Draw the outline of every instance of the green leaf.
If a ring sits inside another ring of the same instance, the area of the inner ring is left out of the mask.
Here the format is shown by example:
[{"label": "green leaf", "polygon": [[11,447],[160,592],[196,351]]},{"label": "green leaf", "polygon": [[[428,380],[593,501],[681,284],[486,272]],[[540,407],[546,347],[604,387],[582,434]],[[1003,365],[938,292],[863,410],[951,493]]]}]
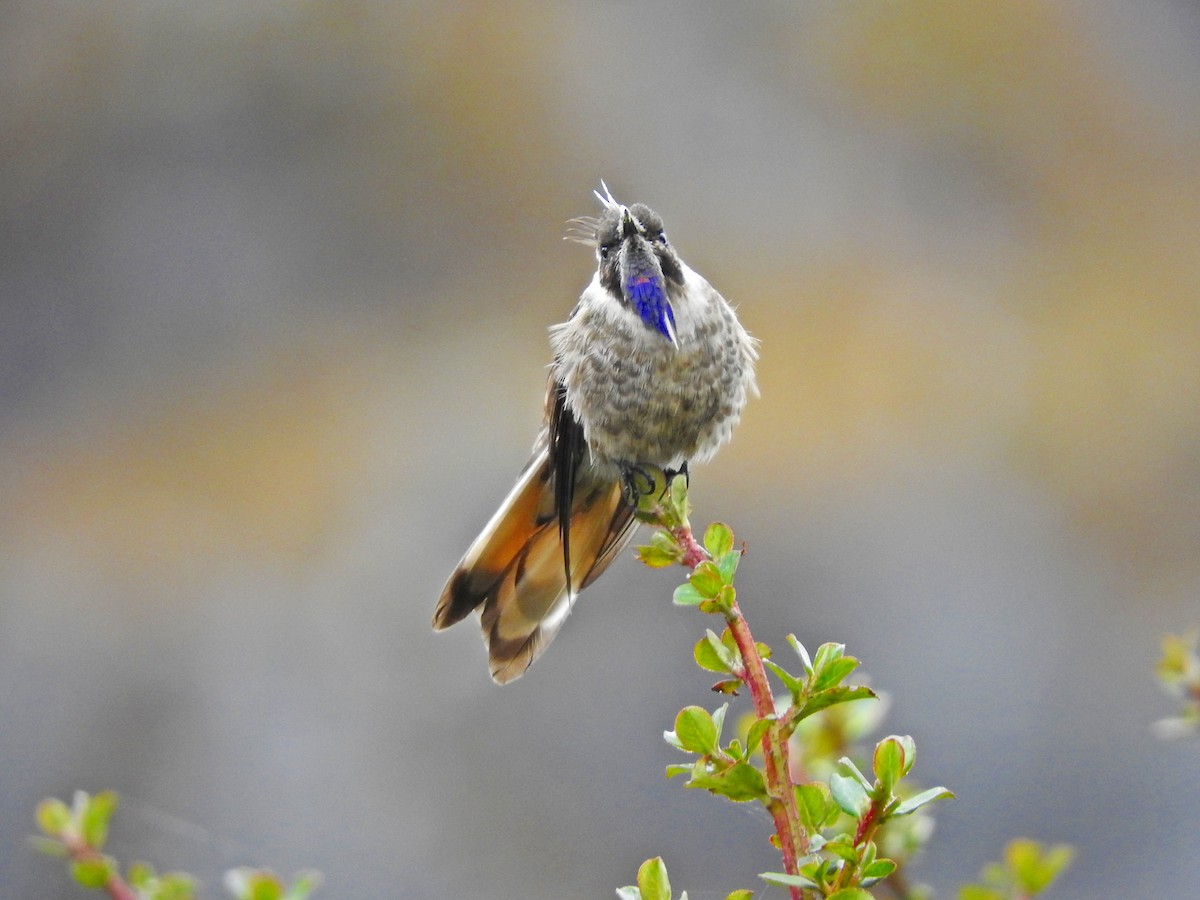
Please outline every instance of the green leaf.
[{"label": "green leaf", "polygon": [[939,786],[921,792],[902,801],[891,813],[891,817],[898,817],[907,815],[936,800],[943,799],[952,799],[956,796],[947,788]]},{"label": "green leaf", "polygon": [[835,771],[830,777],[829,783],[831,795],[841,809],[849,815],[857,819],[861,818],[870,807],[870,798],[868,792],[857,778]]},{"label": "green leaf", "polygon": [[826,689],[809,697],[798,710],[794,712],[791,718],[792,726],[798,725],[800,721],[828,707],[843,703],[866,699],[876,699],[877,695],[871,689],[864,686],[840,686]]},{"label": "green leaf", "polygon": [[639,890],[634,886],[626,886],[617,889],[616,893],[619,900],[641,900],[641,895]]},{"label": "green leaf", "polygon": [[129,865],[126,877],[126,881],[132,886],[136,888],[148,887],[157,877],[154,868],[148,864],[143,862],[135,862]]},{"label": "green leaf", "polygon": [[813,661],[813,670],[818,672],[823,669],[835,660],[840,658],[844,655],[845,645],[841,643],[832,642],[828,642],[819,646]]},{"label": "green leaf", "polygon": [[873,756],[873,770],[876,777],[889,798],[896,784],[907,770],[905,755],[905,746],[893,736],[884,739],[876,745]]},{"label": "green leaf", "polygon": [[1043,867],[1051,871],[1051,879],[1055,878],[1069,867],[1074,857],[1074,848],[1068,845],[1055,845],[1049,848],[1043,858]]},{"label": "green leaf", "polygon": [[1005,852],[1005,861],[1013,875],[1022,880],[1035,870],[1040,863],[1041,845],[1034,841],[1027,839],[1014,839],[1007,846]]},{"label": "green leaf", "polygon": [[1196,661],[1196,649],[1200,634],[1193,631],[1181,635],[1171,634],[1164,635],[1162,641],[1162,655],[1156,666],[1156,671],[1160,680],[1168,687],[1176,687],[1187,679],[1190,671],[1195,671]]},{"label": "green leaf", "polygon": [[824,665],[817,664],[811,688],[814,693],[832,688],[840,684],[860,663],[855,657],[840,656],[830,660]]},{"label": "green leaf", "polygon": [[881,858],[875,860],[861,869],[862,885],[869,886],[891,875],[897,869],[897,864],[891,859]]},{"label": "green leaf", "polygon": [[914,739],[908,735],[891,735],[890,738],[899,742],[904,752],[904,765],[901,773],[902,777],[907,775],[911,772],[916,760],[916,747]]},{"label": "green leaf", "polygon": [[999,891],[979,885],[965,885],[959,888],[958,896],[959,900],[1006,900],[1005,895]]},{"label": "green leaf", "polygon": [[246,867],[240,867],[225,872],[225,888],[239,900],[283,900],[284,885],[275,874],[267,870],[258,870]]},{"label": "green leaf", "polygon": [[703,543],[710,556],[716,559],[731,551],[734,545],[733,533],[728,526],[720,522],[713,522],[707,528],[704,535]]},{"label": "green leaf", "polygon": [[731,892],[726,896],[725,900],[751,900],[753,895],[753,891],[746,889],[739,889]]},{"label": "green leaf", "polygon": [[1009,843],[1005,852],[1005,861],[1022,891],[1031,895],[1039,893],[1047,887],[1069,863],[1073,855],[1073,849],[1065,845],[1057,845],[1044,852],[1041,843],[1026,839],[1016,839]]},{"label": "green leaf", "polygon": [[673,603],[678,606],[698,606],[706,602],[705,598],[689,583],[685,583],[678,586],[673,593]]},{"label": "green leaf", "polygon": [[667,765],[665,774],[668,779],[682,774],[689,774],[693,771],[693,767],[690,765],[678,764]]},{"label": "green leaf", "polygon": [[102,888],[106,886],[115,870],[115,862],[107,856],[90,856],[72,862],[71,867],[72,876],[79,885],[86,888]]},{"label": "green leaf", "polygon": [[866,845],[856,845],[858,849],[858,864],[860,868],[864,868],[874,863],[877,855],[877,847],[873,841],[867,841]]},{"label": "green leaf", "polygon": [[688,478],[676,475],[671,478],[669,494],[672,508],[678,513],[681,523],[686,524],[690,509],[690,503],[688,499]]},{"label": "green leaf", "polygon": [[841,839],[836,839],[828,841],[823,848],[825,851],[833,854],[846,862],[853,863],[857,862],[858,857],[856,849],[848,835],[843,835]]},{"label": "green leaf", "polygon": [[714,601],[720,612],[725,613],[731,610],[736,600],[736,589],[731,585],[724,585],[719,591]]},{"label": "green leaf", "polygon": [[676,719],[674,732],[681,748],[694,753],[705,755],[714,753],[717,749],[718,730],[711,715],[699,706],[689,706],[680,711]]},{"label": "green leaf", "polygon": [[804,686],[803,682],[777,664],[770,660],[764,658],[764,665],[772,671],[779,679],[792,696],[794,701],[797,701],[804,691]]},{"label": "green leaf", "polygon": [[731,583],[734,577],[741,559],[742,553],[738,550],[732,550],[714,559],[714,561],[722,575],[726,583]]},{"label": "green leaf", "polygon": [[159,879],[157,889],[150,895],[153,900],[194,900],[196,885],[194,878],[182,873],[169,873],[164,875]]},{"label": "green leaf", "polygon": [[748,730],[746,738],[746,744],[750,751],[758,751],[762,749],[762,739],[775,720],[773,716],[768,718],[757,719],[753,722]]},{"label": "green leaf", "polygon": [[720,571],[713,562],[706,560],[698,564],[689,578],[689,582],[701,596],[707,599],[716,599],[718,594],[725,585],[725,581]]},{"label": "green leaf", "polygon": [[704,636],[694,647],[694,657],[697,664],[702,668],[715,672],[731,674],[741,668],[741,661],[735,650],[726,645],[710,628]]},{"label": "green leaf", "polygon": [[117,793],[111,791],[104,791],[91,797],[84,807],[81,824],[82,836],[89,847],[97,850],[102,849],[107,840],[109,823],[118,803]]},{"label": "green leaf", "polygon": [[759,877],[771,884],[786,887],[795,887],[815,889],[821,887],[818,883],[802,875],[793,875],[788,873],[770,872],[760,873]]},{"label": "green leaf", "polygon": [[253,889],[247,900],[283,900],[284,894],[284,888],[282,882],[275,876],[268,874],[263,874],[253,885]]},{"label": "green leaf", "polygon": [[811,675],[813,671],[813,663],[806,649],[796,637],[794,634],[787,634],[787,640],[800,658],[807,674]]},{"label": "green leaf", "polygon": [[660,856],[645,861],[638,870],[637,882],[642,900],[671,900],[671,890],[667,870],[664,862]]},{"label": "green leaf", "polygon": [[661,531],[656,531],[652,536],[649,544],[637,547],[637,558],[644,564],[653,568],[662,568],[679,563],[683,557],[683,550],[672,538],[668,533]]},{"label": "green leaf", "polygon": [[867,891],[857,888],[845,888],[828,895],[827,900],[874,900],[873,895]]},{"label": "green leaf", "polygon": [[724,769],[693,777],[687,786],[702,788],[735,802],[766,799],[766,786],[761,772],[750,763],[739,761]]},{"label": "green leaf", "polygon": [[64,802],[56,798],[47,798],[40,802],[36,808],[35,815],[38,826],[46,835],[59,836],[71,822],[71,811]]},{"label": "green leaf", "polygon": [[868,792],[872,790],[873,786],[872,782],[866,778],[849,757],[841,757],[836,764],[837,769],[843,774],[854,778]]},{"label": "green leaf", "polygon": [[285,894],[284,900],[307,900],[317,889],[323,881],[323,876],[315,870],[305,870],[296,875],[291,886]]},{"label": "green leaf", "polygon": [[715,682],[710,689],[714,692],[729,695],[736,695],[744,684],[743,680],[739,678],[735,678]]},{"label": "green leaf", "polygon": [[713,711],[712,717],[717,733],[716,738],[716,742],[719,748],[720,738],[729,704],[725,703]]},{"label": "green leaf", "polygon": [[820,781],[796,785],[797,806],[801,823],[809,834],[818,832],[826,825],[831,815],[831,806],[836,809],[836,804],[831,803],[831,796],[829,787]]}]

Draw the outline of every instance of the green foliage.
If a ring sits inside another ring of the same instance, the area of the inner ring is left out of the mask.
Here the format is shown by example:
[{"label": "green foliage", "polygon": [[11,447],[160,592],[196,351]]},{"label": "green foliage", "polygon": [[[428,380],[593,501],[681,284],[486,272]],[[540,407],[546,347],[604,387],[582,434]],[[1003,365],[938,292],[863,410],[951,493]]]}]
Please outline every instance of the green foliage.
[{"label": "green foliage", "polygon": [[121,880],[116,861],[102,852],[108,836],[109,824],[117,806],[117,795],[110,791],[92,795],[77,790],[70,807],[56,797],[43,800],[35,810],[35,819],[43,834],[35,839],[35,846],[51,855],[68,859],[70,873],[76,883],[85,888],[106,890]]},{"label": "green foliage", "polygon": [[[617,894],[620,900],[672,900],[671,888],[665,864],[660,856],[647,860],[639,867],[636,886],[628,886],[617,890]],[[686,892],[681,896],[681,900],[686,900]]]},{"label": "green foliage", "polygon": [[[57,798],[44,799],[36,808],[35,819],[42,834],[33,838],[34,845],[50,855],[67,859],[72,877],[80,887],[106,891],[111,897],[123,900],[192,900],[196,895],[196,883],[190,876],[180,873],[158,874],[150,864],[134,862],[123,877],[116,860],[102,852],[108,836],[109,825],[118,804],[116,792],[108,791],[92,795],[78,790],[70,807]],[[269,871],[243,868],[228,872],[225,881],[231,896],[239,900],[307,900],[319,885],[320,875],[314,872],[300,873],[289,886]]]},{"label": "green foliage", "polygon": [[[657,498],[643,499],[638,517],[660,526],[638,556],[649,565],[682,564],[691,571],[673,595],[674,603],[725,618],[723,630],[707,629],[692,651],[699,668],[724,676],[712,689],[728,696],[748,691],[753,709],[740,717],[732,735],[724,736],[728,702],[711,711],[694,705],[683,708],[664,737],[672,747],[693,757],[688,763],[667,766],[667,776],[686,776],[686,784],[739,803],[756,802],[765,806],[777,828],[770,842],[781,850],[787,871],[762,873],[763,881],[786,888],[792,897],[855,900],[873,897],[870,889],[884,884],[889,895],[913,900],[929,896],[926,889],[908,884],[904,868],[933,833],[928,806],[954,795],[945,787],[922,788],[910,778],[916,761],[916,742],[907,734],[884,737],[866,754],[858,742],[879,723],[885,705],[867,685],[850,683],[860,664],[840,643],[823,643],[812,656],[793,634],[786,638],[795,655],[793,666],[773,659],[769,646],[753,640],[738,604],[734,578],[742,555],[728,526],[716,522],[705,531],[702,548],[692,538],[684,480],[676,477]],[[1014,842],[1006,861],[1014,884],[1044,888],[1069,862],[1070,851],[1060,847],[1029,857],[1029,842]],[[644,863],[636,886],[617,892],[623,900],[670,900],[670,888],[661,859]],[[750,892],[736,891],[727,900],[742,900]],[[776,701],[772,683],[782,689],[782,702]]]},{"label": "green foliage", "polygon": [[1196,652],[1200,632],[1193,630],[1181,635],[1165,635],[1162,642],[1162,655],[1156,667],[1156,674],[1163,689],[1180,703],[1180,710],[1176,715],[1164,718],[1154,723],[1155,733],[1164,738],[1178,738],[1197,734],[1200,730],[1200,655]]},{"label": "green foliage", "polygon": [[242,867],[228,871],[225,876],[225,885],[231,896],[239,900],[307,900],[320,884],[320,875],[315,872],[303,872],[298,874],[290,886],[269,870],[258,870]]},{"label": "green foliage", "polygon": [[894,875],[904,861],[880,856],[876,839],[897,819],[914,814],[933,801],[954,796],[947,789],[938,787],[906,796],[897,791],[915,763],[915,744],[909,736],[890,736],[875,744],[873,779],[868,778],[850,758],[842,757],[826,783],[812,782],[796,786],[802,822],[809,834],[810,855],[802,862],[797,873],[765,873],[761,876],[770,883],[809,890],[824,898],[861,896],[848,892],[870,887]]},{"label": "green foliage", "polygon": [[[665,864],[660,856],[644,861],[639,869],[636,886],[627,886],[617,890],[618,900],[672,900],[671,888]],[[751,900],[753,891],[742,889],[733,891],[726,896],[725,900]],[[679,900],[688,900],[686,891],[680,895]]]},{"label": "green foliage", "polygon": [[138,896],[153,900],[190,900],[195,896],[196,882],[191,876],[181,873],[172,873],[158,874],[150,864],[137,862],[131,865],[126,877],[129,885],[138,892]]},{"label": "green foliage", "polygon": [[1039,895],[1067,868],[1073,856],[1073,849],[1065,845],[1046,846],[1027,839],[1018,839],[1010,842],[1005,849],[1003,861],[989,864],[982,870],[980,883],[962,886],[958,894],[959,900],[1021,900]]}]

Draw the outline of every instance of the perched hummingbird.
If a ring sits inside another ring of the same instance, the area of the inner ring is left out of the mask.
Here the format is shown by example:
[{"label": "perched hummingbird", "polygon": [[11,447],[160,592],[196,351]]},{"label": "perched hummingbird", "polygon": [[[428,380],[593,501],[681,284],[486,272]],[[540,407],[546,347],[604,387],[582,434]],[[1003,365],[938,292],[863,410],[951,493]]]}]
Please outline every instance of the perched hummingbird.
[{"label": "perched hummingbird", "polygon": [[757,394],[754,373],[757,341],[742,328],[730,304],[702,277],[685,265],[667,239],[661,218],[644,204],[621,205],[602,182],[601,215],[573,220],[574,239],[595,249],[598,268],[567,321],[549,329],[554,358],[550,368],[545,419],[529,460],[512,490],[465,554],[446,584],[433,616],[434,629],[446,629],[479,607],[493,680],[503,684],[520,676],[557,633],[579,593],[601,574],[632,537],[637,492],[648,471],[685,471],[689,461],[707,461],[730,436],[750,393]]}]

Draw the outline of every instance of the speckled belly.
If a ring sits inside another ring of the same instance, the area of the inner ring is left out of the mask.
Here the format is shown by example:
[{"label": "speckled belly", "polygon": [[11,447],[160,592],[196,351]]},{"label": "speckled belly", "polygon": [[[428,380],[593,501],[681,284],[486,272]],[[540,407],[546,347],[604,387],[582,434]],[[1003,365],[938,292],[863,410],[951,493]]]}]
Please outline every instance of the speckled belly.
[{"label": "speckled belly", "polygon": [[608,341],[592,341],[581,357],[560,361],[560,373],[567,385],[568,402],[582,425],[593,461],[599,464],[650,464],[675,467],[685,460],[705,460],[728,438],[746,400],[745,363],[732,330],[718,317],[711,327],[695,330],[677,349],[664,340],[649,342],[635,334],[610,335]]}]

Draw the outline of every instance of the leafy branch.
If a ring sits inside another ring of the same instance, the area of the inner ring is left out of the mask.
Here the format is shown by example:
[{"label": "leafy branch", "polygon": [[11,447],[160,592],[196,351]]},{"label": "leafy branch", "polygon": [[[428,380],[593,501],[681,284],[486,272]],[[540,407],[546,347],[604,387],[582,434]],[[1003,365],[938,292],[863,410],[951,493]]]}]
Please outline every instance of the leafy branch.
[{"label": "leafy branch", "polygon": [[1162,688],[1179,702],[1179,711],[1176,715],[1161,719],[1154,723],[1155,733],[1164,738],[1178,738],[1196,734],[1200,729],[1200,656],[1196,651],[1200,632],[1193,630],[1180,635],[1168,634],[1162,639],[1162,655],[1156,667],[1156,673]]},{"label": "leafy branch", "polygon": [[[117,861],[103,851],[107,841],[110,822],[118,804],[118,795],[110,790],[92,795],[77,790],[71,806],[56,798],[44,799],[36,809],[36,821],[43,834],[32,838],[34,845],[50,855],[68,860],[72,877],[81,887],[104,891],[113,900],[195,900],[197,884],[191,876],[181,873],[158,874],[148,863],[133,863],[123,875]],[[244,867],[231,870],[225,875],[225,887],[235,900],[307,900],[321,882],[317,872],[302,872],[289,886],[271,871]]]},{"label": "leafy branch", "polygon": [[1016,839],[1007,844],[1002,861],[988,864],[981,873],[981,883],[963,886],[958,893],[959,900],[1026,900],[1043,892],[1069,865],[1075,853],[1068,845],[1045,846],[1027,839]]},{"label": "leafy branch", "polygon": [[[734,577],[743,554],[726,524],[714,523],[705,530],[702,545],[695,540],[689,520],[686,478],[664,476],[665,490],[639,499],[638,517],[657,527],[648,544],[638,549],[639,560],[653,568],[679,564],[690,570],[687,580],[674,591],[674,603],[724,618],[725,626],[720,636],[710,628],[693,649],[697,665],[722,676],[712,690],[732,696],[744,688],[749,694],[753,711],[743,737],[722,740],[729,703],[712,711],[689,705],[677,715],[674,729],[663,735],[669,744],[696,757],[691,763],[668,766],[668,776],[687,775],[687,787],[701,788],[735,802],[759,802],[769,812],[776,828],[771,840],[781,853],[784,872],[762,874],[765,881],[788,888],[793,900],[822,897],[846,900],[872,896],[864,890],[896,874],[900,864],[878,853],[880,831],[891,822],[913,814],[935,800],[954,796],[943,786],[915,792],[900,783],[912,770],[917,750],[911,736],[889,736],[876,745],[872,758],[873,778],[868,778],[848,755],[838,759],[828,781],[800,781],[792,755],[794,734],[809,717],[840,704],[876,697],[869,687],[844,683],[860,664],[838,643],[823,644],[812,657],[794,635],[787,636],[802,671],[794,673],[772,659],[769,646],[755,641],[737,600]],[[641,885],[622,889],[621,896],[655,900],[671,896],[664,877],[646,880],[655,892],[647,894]],[[768,670],[788,697],[777,703]],[[892,888],[903,897],[907,892],[896,881]],[[648,874],[662,865],[650,860]]]}]

